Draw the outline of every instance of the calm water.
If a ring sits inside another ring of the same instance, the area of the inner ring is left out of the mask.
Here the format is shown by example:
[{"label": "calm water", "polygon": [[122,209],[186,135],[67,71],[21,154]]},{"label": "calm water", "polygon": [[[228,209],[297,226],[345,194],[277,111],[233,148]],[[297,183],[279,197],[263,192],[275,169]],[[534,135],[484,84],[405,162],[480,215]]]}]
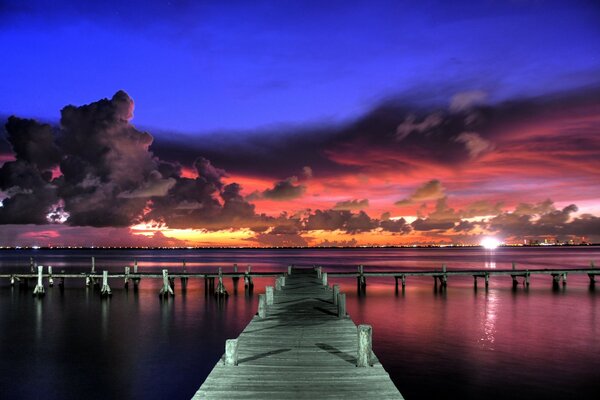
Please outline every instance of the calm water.
[{"label": "calm water", "polygon": [[[510,277],[492,277],[489,289],[473,290],[472,278],[451,277],[446,292],[435,292],[431,278],[408,278],[406,290],[395,293],[393,279],[369,279],[366,295],[357,295],[355,279],[334,279],[347,294],[348,311],[355,323],[368,323],[374,326],[374,350],[406,399],[454,398],[487,399],[546,399],[597,398],[600,391],[600,284],[591,289],[587,276],[568,276],[568,287],[553,291],[549,277],[532,277],[530,288],[512,289]],[[191,398],[223,352],[225,339],[237,337],[256,311],[258,295],[273,279],[256,279],[254,294],[245,293],[242,281],[236,290],[229,279],[224,282],[232,296],[220,302],[205,294],[202,280],[191,280],[184,294],[176,281],[176,298],[165,302],[158,300],[159,281],[143,279],[139,291],[125,290],[121,281],[110,281],[113,297],[103,301],[95,290],[84,288],[83,280],[69,280],[63,293],[55,285],[41,301],[32,297],[30,289],[11,288],[6,280],[0,281],[0,399],[64,399]],[[288,265],[323,265],[326,270],[355,270],[358,263],[373,268],[433,269],[447,263],[448,269],[473,268],[509,268],[513,260],[519,269],[588,267],[591,260],[600,265],[600,247],[576,248],[506,248],[491,252],[478,249],[292,250],[72,251],[0,251],[0,271],[27,271],[30,255],[41,265],[52,265],[55,271],[88,271],[92,254],[96,257],[97,270],[121,271],[137,258],[142,272],[166,267],[173,271],[180,270],[185,258],[188,270],[213,271],[220,265],[228,272],[233,264],[253,266],[253,270],[283,270]]]}]

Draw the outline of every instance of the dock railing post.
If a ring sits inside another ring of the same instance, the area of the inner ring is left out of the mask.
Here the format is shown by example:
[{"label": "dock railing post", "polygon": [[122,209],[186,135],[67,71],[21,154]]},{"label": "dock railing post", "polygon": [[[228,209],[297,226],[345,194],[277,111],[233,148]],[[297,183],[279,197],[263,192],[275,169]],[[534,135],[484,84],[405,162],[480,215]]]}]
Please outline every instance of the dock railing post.
[{"label": "dock railing post", "polygon": [[227,339],[225,346],[225,358],[224,362],[226,366],[238,366],[238,339]]},{"label": "dock railing post", "polygon": [[137,260],[134,260],[134,274],[138,274],[138,265]]},{"label": "dock railing post", "polygon": [[108,271],[104,270],[103,273],[103,280],[101,290],[101,295],[104,297],[110,296],[111,294],[111,290],[108,284]]},{"label": "dock railing post", "polygon": [[91,273],[94,274],[95,274],[95,258],[93,255],[91,258]]},{"label": "dock railing post", "polygon": [[259,318],[265,318],[266,316],[266,298],[265,294],[259,294],[258,310],[258,314]]},{"label": "dock railing post", "polygon": [[43,266],[39,266],[37,267],[38,271],[38,277],[37,284],[34,289],[33,294],[35,296],[40,297],[44,296],[45,292],[43,284],[42,275],[43,277]]},{"label": "dock railing post", "polygon": [[357,328],[358,338],[357,361],[357,367],[366,367],[371,365],[372,341],[372,327],[369,325],[359,325]]},{"label": "dock railing post", "polygon": [[278,277],[275,282],[275,290],[278,291],[282,289],[282,277]]},{"label": "dock railing post", "polygon": [[266,300],[266,304],[269,305],[273,305],[274,299],[274,297],[273,286],[266,286],[265,288]]},{"label": "dock railing post", "polygon": [[336,285],[333,285],[333,304],[336,305],[338,304],[338,297],[340,290],[340,288],[338,284],[334,284]]},{"label": "dock railing post", "polygon": [[345,318],[346,316],[346,294],[342,293],[338,293],[338,317],[341,318]]},{"label": "dock railing post", "polygon": [[52,270],[52,266],[48,266],[48,279],[49,287],[53,287],[54,285],[53,275]]},{"label": "dock railing post", "polygon": [[292,274],[292,266],[290,265],[288,265],[287,270],[287,274],[290,275]]},{"label": "dock railing post", "polygon": [[328,287],[328,283],[327,272],[323,272],[322,275],[322,280],[323,286]]}]

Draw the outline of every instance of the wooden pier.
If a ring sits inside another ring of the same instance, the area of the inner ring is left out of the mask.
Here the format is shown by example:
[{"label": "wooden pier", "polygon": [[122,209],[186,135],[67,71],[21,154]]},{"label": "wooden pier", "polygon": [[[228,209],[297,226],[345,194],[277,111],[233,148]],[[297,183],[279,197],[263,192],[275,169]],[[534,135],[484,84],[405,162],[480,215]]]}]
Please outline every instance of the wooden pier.
[{"label": "wooden pier", "polygon": [[367,325],[356,326],[346,314],[345,294],[339,292],[339,287],[330,288],[327,282],[327,274],[320,269],[288,269],[288,275],[277,278],[275,287],[267,286],[265,294],[259,295],[259,311],[238,338],[226,341],[225,353],[192,399],[327,399],[403,399],[401,395],[371,349],[371,327]]}]

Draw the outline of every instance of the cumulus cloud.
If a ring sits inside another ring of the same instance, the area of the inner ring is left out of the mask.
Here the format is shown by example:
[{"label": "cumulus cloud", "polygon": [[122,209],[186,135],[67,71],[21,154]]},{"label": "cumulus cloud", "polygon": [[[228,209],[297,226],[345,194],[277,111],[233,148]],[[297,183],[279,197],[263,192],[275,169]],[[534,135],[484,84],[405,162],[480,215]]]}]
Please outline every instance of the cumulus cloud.
[{"label": "cumulus cloud", "polygon": [[369,203],[368,199],[363,199],[361,200],[355,199],[351,200],[348,200],[339,202],[338,201],[332,209],[335,210],[361,210],[368,207]]},{"label": "cumulus cloud", "polygon": [[435,179],[425,183],[420,187],[416,189],[416,191],[407,198],[398,201],[394,204],[401,206],[415,203],[420,202],[433,200],[437,200],[445,197],[445,189],[439,180]]},{"label": "cumulus cloud", "polygon": [[293,176],[281,181],[276,182],[272,188],[267,189],[262,192],[257,192],[253,193],[249,196],[249,200],[253,200],[261,198],[278,201],[283,201],[296,199],[302,197],[306,190],[306,186],[302,184],[298,184],[298,177]]}]

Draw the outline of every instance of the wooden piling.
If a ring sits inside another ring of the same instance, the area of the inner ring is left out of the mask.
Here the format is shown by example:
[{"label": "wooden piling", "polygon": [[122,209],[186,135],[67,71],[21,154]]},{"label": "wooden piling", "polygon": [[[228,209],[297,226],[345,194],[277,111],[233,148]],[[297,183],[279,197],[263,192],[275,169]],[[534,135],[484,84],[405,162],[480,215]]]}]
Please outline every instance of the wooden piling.
[{"label": "wooden piling", "polygon": [[266,316],[266,298],[265,294],[259,294],[258,311],[258,316],[261,318],[265,318]]},{"label": "wooden piling", "polygon": [[281,285],[282,277],[278,277],[275,282],[275,289],[276,291],[280,291],[282,288],[282,283]]},{"label": "wooden piling", "polygon": [[108,297],[112,295],[111,290],[108,284],[108,271],[104,270],[103,273],[101,292],[101,296],[104,297]]},{"label": "wooden piling", "polygon": [[371,366],[372,340],[372,327],[369,325],[359,325],[357,328],[358,339],[357,360],[357,367],[366,367]]},{"label": "wooden piling", "polygon": [[327,272],[323,272],[322,275],[322,282],[323,286],[328,287],[328,281]]},{"label": "wooden piling", "polygon": [[53,287],[54,285],[54,281],[52,271],[52,266],[48,266],[48,281],[49,287]]},{"label": "wooden piling", "polygon": [[273,286],[266,286],[265,288],[266,300],[266,304],[268,305],[272,305],[274,301],[274,299]]},{"label": "wooden piling", "polygon": [[228,294],[224,285],[223,280],[222,270],[219,266],[218,273],[218,282],[217,287],[214,294],[219,297],[224,297],[228,296]]},{"label": "wooden piling", "polygon": [[95,258],[93,255],[91,258],[91,273],[94,274],[95,272]]},{"label": "wooden piling", "polygon": [[238,339],[226,339],[224,364],[227,366],[238,366]]},{"label": "wooden piling", "polygon": [[129,281],[130,267],[126,266],[125,268],[124,266],[124,275],[125,273],[124,282],[124,287],[127,289],[129,285]]},{"label": "wooden piling", "polygon": [[37,269],[38,273],[37,284],[34,289],[33,294],[35,296],[39,297],[43,297],[45,294],[45,289],[44,289],[42,277],[43,277],[43,266],[38,266]]},{"label": "wooden piling", "polygon": [[336,285],[333,285],[333,304],[336,305],[338,304],[338,296],[340,292],[340,288],[338,284],[334,284]]},{"label": "wooden piling", "polygon": [[346,294],[342,293],[338,293],[338,317],[341,318],[345,318],[346,316]]},{"label": "wooden piling", "polygon": [[292,266],[290,265],[288,265],[287,270],[287,274],[290,275],[292,274]]},{"label": "wooden piling", "polygon": [[159,292],[159,296],[163,298],[168,298],[170,294],[170,296],[174,296],[174,293],[169,283],[168,270],[163,268],[162,272],[163,280],[163,285]]}]

